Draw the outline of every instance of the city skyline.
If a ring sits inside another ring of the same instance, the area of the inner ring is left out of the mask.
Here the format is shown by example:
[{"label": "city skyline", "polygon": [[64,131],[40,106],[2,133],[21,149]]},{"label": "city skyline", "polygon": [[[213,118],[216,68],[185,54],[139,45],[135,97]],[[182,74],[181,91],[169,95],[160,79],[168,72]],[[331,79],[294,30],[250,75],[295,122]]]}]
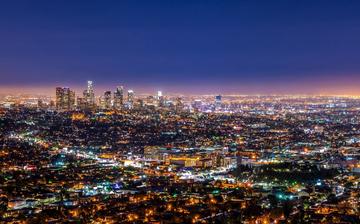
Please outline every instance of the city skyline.
[{"label": "city skyline", "polygon": [[[246,84],[240,85],[232,83],[224,86],[213,84],[212,85],[192,84],[181,86],[177,85],[135,84],[129,84],[122,82],[107,84],[106,85],[96,82],[96,87],[95,94],[97,95],[101,94],[105,91],[113,89],[118,85],[123,85],[130,89],[134,89],[138,94],[152,94],[160,90],[173,95],[212,95],[216,94],[233,95],[313,95],[344,96],[360,96],[360,90],[359,85],[351,80],[339,81],[333,83],[327,80],[310,83],[294,83],[285,85],[281,83],[277,84],[277,89],[268,88],[269,85],[261,83],[259,84]],[[71,88],[80,94],[86,81],[85,79],[83,82],[79,84],[67,82],[55,82],[46,86],[30,85],[23,85],[19,86],[13,85],[8,85],[0,86],[0,95],[17,95],[22,94],[55,96],[54,88],[59,87],[69,87]],[[298,89],[297,87],[304,85],[311,88]],[[328,85],[319,85],[321,84],[328,83]]]},{"label": "city skyline", "polygon": [[347,224],[360,223],[360,1],[350,0],[264,0],[242,1],[205,0],[97,0],[85,1],[13,0],[0,3],[0,223],[179,224],[239,224]]}]

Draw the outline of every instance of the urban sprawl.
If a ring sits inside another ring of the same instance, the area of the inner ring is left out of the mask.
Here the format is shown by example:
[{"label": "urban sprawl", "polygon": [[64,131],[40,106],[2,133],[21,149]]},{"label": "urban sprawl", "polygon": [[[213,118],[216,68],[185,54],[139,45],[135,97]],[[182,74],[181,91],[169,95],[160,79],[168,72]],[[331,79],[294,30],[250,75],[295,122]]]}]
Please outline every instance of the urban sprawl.
[{"label": "urban sprawl", "polygon": [[299,223],[360,223],[360,193],[359,189],[360,171],[360,98],[347,96],[290,96],[280,95],[260,96],[222,95],[167,95],[160,91],[150,96],[137,94],[132,90],[125,91],[123,86],[116,87],[115,91],[106,91],[99,97],[95,95],[93,81],[87,81],[87,87],[80,96],[68,87],[56,87],[55,96],[3,95],[0,99],[0,223],[187,223],[241,223],[256,224]]}]

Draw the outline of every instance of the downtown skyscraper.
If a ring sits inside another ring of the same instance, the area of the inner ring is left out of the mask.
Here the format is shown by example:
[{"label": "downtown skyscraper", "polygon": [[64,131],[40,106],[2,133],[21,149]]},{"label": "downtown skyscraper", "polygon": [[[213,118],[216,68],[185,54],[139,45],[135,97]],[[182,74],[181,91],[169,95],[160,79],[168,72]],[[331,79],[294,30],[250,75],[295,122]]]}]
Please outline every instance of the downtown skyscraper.
[{"label": "downtown skyscraper", "polygon": [[111,109],[111,91],[106,91],[104,92],[103,101],[103,106],[102,104],[103,109]]},{"label": "downtown skyscraper", "polygon": [[114,109],[118,109],[118,110],[122,108],[124,103],[124,90],[123,86],[117,86],[116,90],[114,92],[114,105],[113,103]]},{"label": "downtown skyscraper", "polygon": [[91,81],[87,81],[87,88],[88,89],[84,90],[83,95],[86,105],[86,106],[88,109],[92,109],[95,108],[95,95],[93,86],[93,82]]},{"label": "downtown skyscraper", "polygon": [[134,104],[134,100],[135,94],[133,90],[128,90],[127,95],[127,103],[129,108],[133,108]]},{"label": "downtown skyscraper", "polygon": [[67,87],[57,87],[56,90],[56,109],[59,110],[71,110],[74,108],[75,104],[75,92],[71,90]]}]

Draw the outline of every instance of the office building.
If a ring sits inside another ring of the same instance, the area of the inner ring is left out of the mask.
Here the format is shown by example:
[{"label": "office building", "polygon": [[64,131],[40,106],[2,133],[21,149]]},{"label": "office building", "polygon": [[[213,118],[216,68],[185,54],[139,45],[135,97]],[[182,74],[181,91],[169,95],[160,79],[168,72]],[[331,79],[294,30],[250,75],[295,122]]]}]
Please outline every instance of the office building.
[{"label": "office building", "polygon": [[134,101],[134,94],[135,94],[133,90],[128,90],[128,101],[127,99],[128,103],[128,107],[131,108],[133,107]]},{"label": "office building", "polygon": [[165,102],[164,101],[164,97],[162,93],[162,91],[158,91],[157,94],[158,105],[159,107],[163,107]]},{"label": "office building", "polygon": [[118,86],[115,91],[114,94],[114,109],[118,109],[118,110],[122,108],[124,103],[124,92],[123,94],[124,89],[123,86]]},{"label": "office building", "polygon": [[93,83],[92,81],[88,81],[87,84],[87,89],[83,91],[83,96],[86,102],[86,105],[87,109],[94,109],[95,107],[95,96],[94,92]]},{"label": "office building", "polygon": [[111,109],[111,91],[106,91],[104,92],[103,101],[103,109]]},{"label": "office building", "polygon": [[75,92],[71,90],[67,87],[57,87],[56,90],[56,109],[59,110],[71,110],[74,108],[75,102]]},{"label": "office building", "polygon": [[220,95],[216,95],[215,98],[215,109],[220,109],[222,104],[222,96]]}]

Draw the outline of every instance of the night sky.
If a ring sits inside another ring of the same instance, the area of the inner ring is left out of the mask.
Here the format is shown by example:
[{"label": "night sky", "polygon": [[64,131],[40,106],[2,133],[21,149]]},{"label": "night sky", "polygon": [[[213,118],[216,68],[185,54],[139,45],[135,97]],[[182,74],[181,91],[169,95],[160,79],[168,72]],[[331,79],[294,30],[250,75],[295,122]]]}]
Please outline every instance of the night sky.
[{"label": "night sky", "polygon": [[329,0],[243,1],[183,1],[177,0],[111,1],[49,0],[39,1],[35,0],[23,1],[12,0],[0,2],[0,85],[3,90],[9,88],[52,88],[58,85],[64,85],[72,87],[85,86],[87,80],[93,80],[98,87],[113,89],[118,83],[142,91],[161,89],[168,92],[221,93],[360,93],[360,1],[344,0],[333,1]]}]

